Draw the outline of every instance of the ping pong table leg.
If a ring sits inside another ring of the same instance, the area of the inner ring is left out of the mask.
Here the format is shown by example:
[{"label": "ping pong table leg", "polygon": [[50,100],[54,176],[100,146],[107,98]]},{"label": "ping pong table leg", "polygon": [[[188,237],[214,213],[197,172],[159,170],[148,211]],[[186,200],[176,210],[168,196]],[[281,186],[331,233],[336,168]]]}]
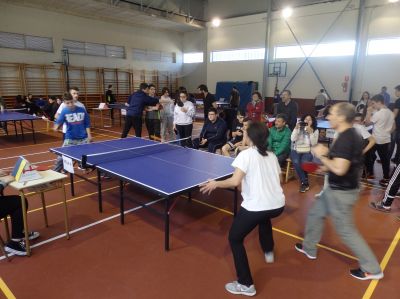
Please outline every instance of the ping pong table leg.
[{"label": "ping pong table leg", "polygon": [[121,224],[124,224],[124,206],[123,189],[123,182],[124,181],[120,180],[120,218]]},{"label": "ping pong table leg", "polygon": [[101,213],[103,212],[102,205],[102,191],[101,178],[101,174],[100,170],[97,170],[97,178],[98,194],[98,198],[99,212]]},{"label": "ping pong table leg", "polygon": [[36,143],[35,133],[33,120],[30,120],[31,124],[33,139],[35,145]]},{"label": "ping pong table leg", "polygon": [[169,210],[170,197],[166,197],[168,198],[165,198],[165,216],[164,214],[165,220],[165,251],[169,251],[170,247],[169,246],[169,227],[170,229],[169,215],[170,211]]},{"label": "ping pong table leg", "polygon": [[20,125],[21,133],[23,141],[24,139],[25,141],[24,137],[24,134],[22,121],[19,121]]},{"label": "ping pong table leg", "polygon": [[73,173],[70,173],[70,182],[71,188],[70,186],[71,190],[71,195],[74,196],[75,196],[74,185],[74,178]]},{"label": "ping pong table leg", "polygon": [[234,217],[236,216],[237,212],[238,195],[238,191],[237,187],[235,187],[234,192],[234,204],[233,211]]},{"label": "ping pong table leg", "polygon": [[15,134],[16,138],[18,138],[17,123],[15,120],[13,121],[14,125]]},{"label": "ping pong table leg", "polygon": [[100,170],[97,169],[97,190],[99,201],[99,212],[102,213],[103,213],[103,198],[101,192],[101,175]]}]

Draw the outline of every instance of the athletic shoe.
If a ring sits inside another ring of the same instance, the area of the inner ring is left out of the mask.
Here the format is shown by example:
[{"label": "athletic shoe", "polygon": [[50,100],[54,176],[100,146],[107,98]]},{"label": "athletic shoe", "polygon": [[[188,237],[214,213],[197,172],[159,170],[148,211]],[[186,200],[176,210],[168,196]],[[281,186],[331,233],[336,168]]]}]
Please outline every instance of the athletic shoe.
[{"label": "athletic shoe", "polygon": [[315,194],[314,197],[317,199],[322,195],[323,191],[322,189],[320,192]]},{"label": "athletic shoe", "polygon": [[307,256],[310,259],[315,259],[318,257],[314,256],[313,256],[309,254],[303,249],[303,245],[300,243],[296,243],[295,245],[295,249],[300,252]]},{"label": "athletic shoe", "polygon": [[264,254],[266,263],[273,263],[274,261],[274,252],[272,251],[268,252],[267,252]]},{"label": "athletic shoe", "polygon": [[29,240],[34,240],[40,237],[40,233],[35,231],[32,231],[28,233],[28,236]]},{"label": "athletic shoe", "polygon": [[248,287],[237,282],[238,281],[234,281],[230,283],[226,283],[225,288],[229,293],[235,294],[249,296],[253,296],[256,294],[256,290],[254,286],[255,285],[252,285]]},{"label": "athletic shoe", "polygon": [[7,243],[7,244],[4,248],[7,253],[11,253],[20,256],[26,256],[27,254],[26,250],[25,243],[24,241],[17,241],[19,242],[13,241],[11,239],[11,241]]},{"label": "athletic shoe", "polygon": [[389,183],[389,179],[382,179],[379,181],[379,185],[381,185],[383,187],[387,187]]},{"label": "athletic shoe", "polygon": [[360,280],[378,280],[383,278],[384,276],[383,272],[378,272],[380,273],[373,274],[366,272],[363,271],[359,268],[357,269],[350,270],[350,275]]},{"label": "athletic shoe", "polygon": [[304,193],[310,189],[309,184],[301,184],[299,192]]},{"label": "athletic shoe", "polygon": [[372,208],[382,212],[389,213],[391,211],[391,207],[388,207],[384,206],[383,202],[382,201],[379,201],[375,202],[370,202],[369,206]]}]

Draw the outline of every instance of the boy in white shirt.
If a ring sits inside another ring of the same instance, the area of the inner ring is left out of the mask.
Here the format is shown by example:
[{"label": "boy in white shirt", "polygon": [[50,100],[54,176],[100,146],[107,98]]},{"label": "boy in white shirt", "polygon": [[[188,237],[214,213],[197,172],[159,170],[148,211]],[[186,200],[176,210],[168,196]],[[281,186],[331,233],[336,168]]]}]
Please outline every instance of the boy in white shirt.
[{"label": "boy in white shirt", "polygon": [[[390,154],[391,132],[393,131],[395,122],[394,121],[394,116],[393,112],[386,107],[384,103],[384,99],[382,95],[378,94],[371,98],[371,106],[367,108],[367,113],[365,123],[367,125],[373,124],[373,128],[372,135],[375,138],[376,142],[374,149],[377,151],[382,163],[383,179],[379,181],[380,185],[385,187],[388,185],[390,176]],[[377,112],[372,113],[374,108]]]}]

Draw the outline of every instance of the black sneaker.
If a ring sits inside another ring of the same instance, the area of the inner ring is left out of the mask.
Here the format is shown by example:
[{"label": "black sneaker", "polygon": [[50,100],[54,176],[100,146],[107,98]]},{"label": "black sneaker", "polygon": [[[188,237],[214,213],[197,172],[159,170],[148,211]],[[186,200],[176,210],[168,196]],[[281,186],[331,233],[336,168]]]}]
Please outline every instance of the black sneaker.
[{"label": "black sneaker", "polygon": [[300,191],[302,193],[303,193],[309,190],[310,189],[309,184],[301,184],[299,192]]},{"label": "black sneaker", "polygon": [[387,187],[389,183],[389,179],[382,179],[379,181],[379,185],[381,185],[383,187]]},{"label": "black sneaker", "polygon": [[316,256],[313,256],[309,254],[303,249],[303,245],[300,243],[296,243],[295,245],[295,249],[300,252],[307,256],[310,259],[316,259]]},{"label": "black sneaker", "polygon": [[382,201],[379,201],[375,202],[370,202],[369,206],[374,209],[382,212],[389,213],[391,211],[391,207],[388,207],[384,206],[383,202]]},{"label": "black sneaker", "polygon": [[25,244],[25,242],[23,241],[16,242],[11,240],[11,241],[7,243],[7,244],[4,248],[7,253],[11,253],[20,256],[26,256],[27,254]]},{"label": "black sneaker", "polygon": [[358,269],[356,269],[350,270],[350,275],[358,279],[363,280],[378,280],[383,278],[384,276],[383,272],[381,272],[374,274],[362,271],[359,267]]}]

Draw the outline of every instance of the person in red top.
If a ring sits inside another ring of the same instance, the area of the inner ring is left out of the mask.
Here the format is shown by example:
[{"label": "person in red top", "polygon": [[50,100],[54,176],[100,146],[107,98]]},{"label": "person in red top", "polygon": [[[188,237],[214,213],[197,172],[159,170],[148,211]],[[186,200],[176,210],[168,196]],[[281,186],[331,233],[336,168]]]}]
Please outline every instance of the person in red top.
[{"label": "person in red top", "polygon": [[247,109],[246,107],[247,112],[247,116],[253,121],[263,121],[263,118],[265,110],[264,102],[261,95],[258,91],[252,93],[252,101],[247,104]]}]

